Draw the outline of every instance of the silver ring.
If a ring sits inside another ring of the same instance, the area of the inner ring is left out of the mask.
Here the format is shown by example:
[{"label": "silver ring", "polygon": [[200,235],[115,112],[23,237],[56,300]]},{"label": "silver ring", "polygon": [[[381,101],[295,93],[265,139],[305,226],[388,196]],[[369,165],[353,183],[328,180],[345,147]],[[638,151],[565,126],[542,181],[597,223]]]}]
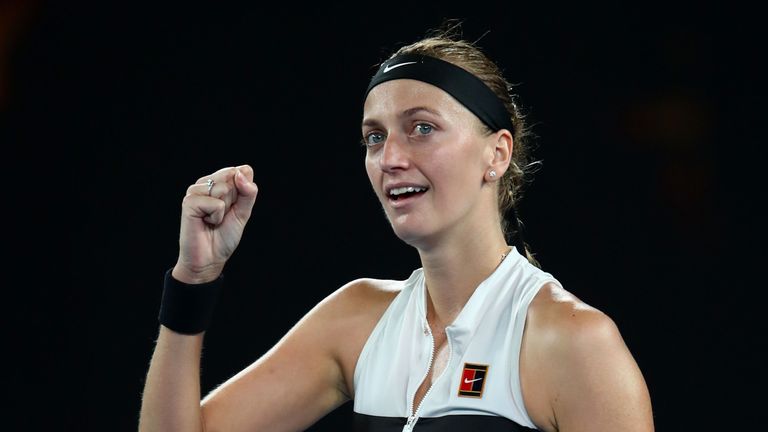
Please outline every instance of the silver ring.
[{"label": "silver ring", "polygon": [[209,196],[211,195],[211,191],[214,185],[214,183],[213,179],[210,179],[210,178],[206,180],[207,192]]}]

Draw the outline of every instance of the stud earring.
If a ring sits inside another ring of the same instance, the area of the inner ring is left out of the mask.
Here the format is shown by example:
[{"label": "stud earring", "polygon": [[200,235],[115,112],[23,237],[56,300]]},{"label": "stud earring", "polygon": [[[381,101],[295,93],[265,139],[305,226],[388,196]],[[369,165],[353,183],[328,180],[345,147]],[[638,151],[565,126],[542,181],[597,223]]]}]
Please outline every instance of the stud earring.
[{"label": "stud earring", "polygon": [[497,174],[496,174],[495,170],[491,170],[489,173],[489,175],[491,178],[495,178]]}]

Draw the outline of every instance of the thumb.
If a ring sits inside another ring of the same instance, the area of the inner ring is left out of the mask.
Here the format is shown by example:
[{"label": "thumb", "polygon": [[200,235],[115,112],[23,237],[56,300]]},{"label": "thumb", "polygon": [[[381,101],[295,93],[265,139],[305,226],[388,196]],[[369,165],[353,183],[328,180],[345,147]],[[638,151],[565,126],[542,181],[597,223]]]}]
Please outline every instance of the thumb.
[{"label": "thumb", "polygon": [[258,186],[251,180],[253,173],[249,166],[245,165],[237,168],[234,178],[234,183],[237,189],[238,194],[237,199],[233,205],[233,210],[239,219],[246,220],[249,218],[258,193]]}]

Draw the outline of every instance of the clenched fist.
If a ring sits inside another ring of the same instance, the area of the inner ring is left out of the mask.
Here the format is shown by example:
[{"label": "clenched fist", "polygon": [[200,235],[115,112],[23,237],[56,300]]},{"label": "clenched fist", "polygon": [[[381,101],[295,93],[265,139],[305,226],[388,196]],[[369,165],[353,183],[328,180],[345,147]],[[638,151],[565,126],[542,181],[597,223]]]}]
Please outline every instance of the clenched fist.
[{"label": "clenched fist", "polygon": [[180,247],[178,260],[172,272],[173,277],[182,282],[190,284],[204,283],[216,279],[221,273],[226,262],[239,244],[246,224],[249,219],[259,189],[253,181],[253,170],[248,164],[221,169],[207,176],[203,176],[194,184],[189,186],[182,202],[181,221],[179,243]]}]

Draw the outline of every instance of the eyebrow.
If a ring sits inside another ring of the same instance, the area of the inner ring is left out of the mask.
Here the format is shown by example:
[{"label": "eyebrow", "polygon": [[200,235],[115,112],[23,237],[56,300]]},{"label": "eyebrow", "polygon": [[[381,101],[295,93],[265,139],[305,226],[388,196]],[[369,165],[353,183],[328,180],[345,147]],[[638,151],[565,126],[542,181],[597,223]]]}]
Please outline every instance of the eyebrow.
[{"label": "eyebrow", "polygon": [[[419,112],[423,111],[438,117],[441,118],[443,117],[438,112],[433,109],[423,106],[419,106],[407,109],[400,113],[398,117],[408,117],[413,115]],[[381,123],[374,119],[366,119],[362,122],[362,126],[377,126]]]}]

